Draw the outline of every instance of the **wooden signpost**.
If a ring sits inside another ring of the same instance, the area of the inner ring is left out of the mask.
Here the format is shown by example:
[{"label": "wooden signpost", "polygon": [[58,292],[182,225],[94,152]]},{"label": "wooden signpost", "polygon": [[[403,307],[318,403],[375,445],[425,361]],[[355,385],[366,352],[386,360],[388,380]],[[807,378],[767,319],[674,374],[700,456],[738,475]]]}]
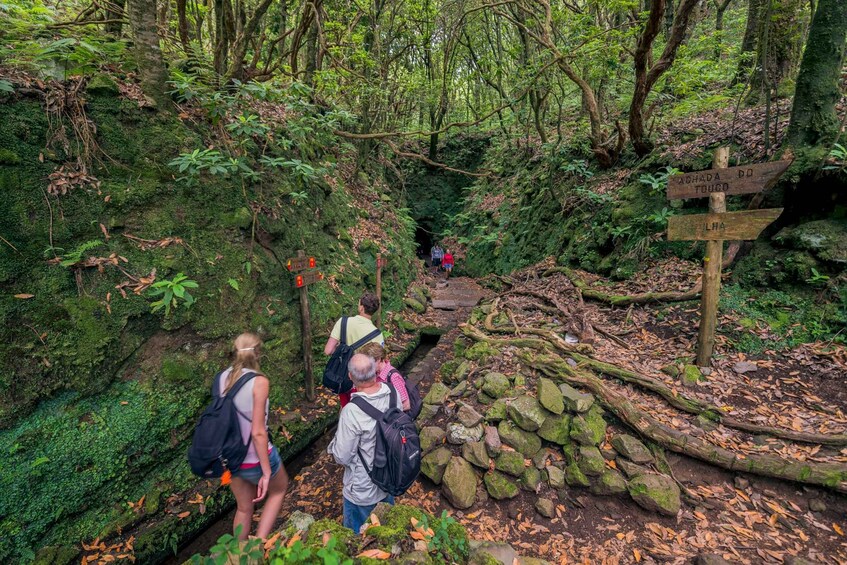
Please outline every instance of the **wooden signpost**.
[{"label": "wooden signpost", "polygon": [[754,240],[771,223],[779,217],[783,209],[770,209],[735,212],[726,212],[726,195],[758,193],[770,188],[787,169],[791,161],[780,161],[728,168],[729,147],[721,147],[716,150],[713,163],[714,169],[677,175],[669,178],[667,192],[668,200],[709,197],[709,214],[670,217],[668,224],[668,240],[706,240],[706,252],[702,285],[701,316],[698,338],[696,364],[701,367],[709,367],[714,346],[723,256],[723,241],[728,240]]},{"label": "wooden signpost", "polygon": [[288,270],[295,273],[294,286],[300,290],[300,296],[304,365],[306,396],[309,401],[313,401],[315,397],[315,390],[312,357],[312,346],[310,316],[307,286],[324,279],[323,273],[313,270],[316,266],[316,261],[314,257],[306,257],[304,250],[297,250],[297,256],[288,260],[287,265]]}]

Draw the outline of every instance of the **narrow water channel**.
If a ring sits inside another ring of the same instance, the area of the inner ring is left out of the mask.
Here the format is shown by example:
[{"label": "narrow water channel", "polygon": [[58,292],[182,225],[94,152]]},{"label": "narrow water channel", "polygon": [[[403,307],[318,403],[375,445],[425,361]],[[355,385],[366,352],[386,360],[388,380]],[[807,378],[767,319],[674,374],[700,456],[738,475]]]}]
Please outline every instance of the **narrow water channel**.
[{"label": "narrow water channel", "polygon": [[[235,510],[233,508],[184,546],[177,554],[169,557],[162,561],[162,565],[180,565],[188,560],[195,554],[202,554],[208,552],[221,536],[231,532],[232,522]],[[308,446],[285,462],[286,469],[292,479],[304,469],[312,465],[325,450],[335,433],[336,426],[334,425]],[[404,375],[409,375],[416,367],[438,343],[440,336],[433,334],[422,334],[419,345],[398,369]]]}]

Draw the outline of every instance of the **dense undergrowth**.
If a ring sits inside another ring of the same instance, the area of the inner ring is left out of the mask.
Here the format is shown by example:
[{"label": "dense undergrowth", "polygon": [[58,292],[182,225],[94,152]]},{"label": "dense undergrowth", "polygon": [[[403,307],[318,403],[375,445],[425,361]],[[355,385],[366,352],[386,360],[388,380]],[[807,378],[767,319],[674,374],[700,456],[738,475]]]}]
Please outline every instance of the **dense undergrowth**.
[{"label": "dense undergrowth", "polygon": [[[184,86],[178,94],[186,104],[181,115],[155,114],[119,94],[112,78],[101,74],[77,92],[59,84],[46,88],[43,97],[84,102],[86,124],[67,112],[46,110],[43,101],[26,95],[9,95],[0,106],[0,187],[6,204],[0,267],[0,424],[0,476],[0,560],[31,560],[41,546],[61,546],[108,535],[138,519],[130,503],[145,497],[146,514],[155,514],[161,495],[186,488],[193,482],[184,460],[184,442],[205,399],[212,376],[226,361],[230,341],[239,331],[256,330],[265,338],[263,367],[272,378],[272,405],[287,410],[302,402],[303,386],[298,297],[284,262],[302,248],[315,258],[328,279],[310,288],[316,359],[331,322],[344,311],[352,311],[363,289],[374,285],[376,252],[389,253],[396,276],[383,278],[386,310],[396,309],[414,269],[413,223],[391,204],[392,194],[378,178],[355,172],[348,148],[327,143],[326,134],[345,114],[311,107],[306,89],[246,85],[217,97],[205,95],[200,84]],[[286,423],[286,433],[296,436],[311,423]],[[379,219],[380,227],[363,230],[362,218]],[[79,164],[84,152],[91,154],[84,176]],[[79,127],[91,128],[88,138],[73,133]],[[54,560],[55,549],[42,556]],[[54,187],[69,186],[66,195]]]}]

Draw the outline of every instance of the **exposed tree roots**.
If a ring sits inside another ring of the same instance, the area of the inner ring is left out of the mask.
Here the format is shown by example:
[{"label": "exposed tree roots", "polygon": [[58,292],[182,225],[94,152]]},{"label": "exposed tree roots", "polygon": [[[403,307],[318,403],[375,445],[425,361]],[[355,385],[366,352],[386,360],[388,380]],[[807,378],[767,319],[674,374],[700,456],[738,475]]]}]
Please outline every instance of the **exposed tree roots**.
[{"label": "exposed tree roots", "polygon": [[[755,425],[722,416],[712,405],[674,393],[668,387],[656,380],[612,365],[594,360],[573,351],[574,347],[557,336],[551,339],[520,338],[502,339],[490,337],[472,325],[466,325],[462,328],[465,335],[477,341],[484,341],[495,346],[511,346],[524,349],[518,354],[523,361],[553,379],[586,389],[593,393],[607,409],[645,438],[663,447],[726,469],[827,487],[840,492],[847,492],[847,465],[790,460],[774,455],[735,452],[718,446],[665,425],[635,405],[624,395],[587,369],[615,377],[658,394],[673,406],[688,413],[710,416],[730,427],[754,433],[766,433],[789,440],[832,445],[843,445],[845,437],[798,433]],[[566,353],[572,357],[576,366],[571,366],[557,352]],[[494,331],[514,333],[491,325],[492,313],[485,321]],[[521,328],[520,332],[527,333],[530,328]],[[554,334],[551,330],[537,330]]]},{"label": "exposed tree roots", "polygon": [[630,295],[617,295],[603,292],[589,287],[587,283],[578,277],[573,270],[565,267],[554,267],[544,271],[541,275],[545,277],[557,273],[563,273],[580,292],[582,296],[615,306],[624,306],[632,304],[639,304],[653,302],[676,302],[696,299],[700,295],[702,288],[702,282],[698,281],[690,290],[682,292],[652,292]]}]

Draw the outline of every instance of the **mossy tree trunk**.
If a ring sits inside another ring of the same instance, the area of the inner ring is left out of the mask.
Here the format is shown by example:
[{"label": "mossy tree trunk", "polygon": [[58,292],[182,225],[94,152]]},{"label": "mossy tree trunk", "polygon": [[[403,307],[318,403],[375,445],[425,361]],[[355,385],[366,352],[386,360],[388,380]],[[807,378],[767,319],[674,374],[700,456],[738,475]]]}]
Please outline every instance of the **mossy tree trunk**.
[{"label": "mossy tree trunk", "polygon": [[807,43],[800,67],[787,136],[787,143],[793,147],[812,146],[832,141],[837,134],[840,126],[836,113],[836,105],[841,95],[839,84],[847,35],[847,3],[843,0],[820,0],[812,21]]},{"label": "mossy tree trunk", "polygon": [[166,83],[168,76],[160,46],[157,25],[156,3],[143,0],[128,0],[127,11],[134,41],[134,45],[142,90],[158,110],[170,110],[172,106],[166,91]]},{"label": "mossy tree trunk", "polygon": [[107,4],[106,11],[106,18],[110,23],[105,24],[105,31],[110,34],[116,37],[120,37],[122,30],[122,20],[125,16],[124,10],[126,2],[126,0],[112,0]]},{"label": "mossy tree trunk", "polygon": [[754,59],[750,56],[743,55],[755,52],[758,38],[760,15],[765,0],[749,0],[748,5],[746,25],[741,47],[741,57],[735,79],[735,83],[746,81],[747,74],[752,66]]},{"label": "mossy tree trunk", "polygon": [[804,0],[770,0],[763,3],[759,18],[759,26],[754,69],[750,81],[750,91],[746,102],[753,104],[761,102],[764,97],[773,97],[774,90],[784,80],[792,76],[796,68],[802,49],[802,43],[807,20]]}]

